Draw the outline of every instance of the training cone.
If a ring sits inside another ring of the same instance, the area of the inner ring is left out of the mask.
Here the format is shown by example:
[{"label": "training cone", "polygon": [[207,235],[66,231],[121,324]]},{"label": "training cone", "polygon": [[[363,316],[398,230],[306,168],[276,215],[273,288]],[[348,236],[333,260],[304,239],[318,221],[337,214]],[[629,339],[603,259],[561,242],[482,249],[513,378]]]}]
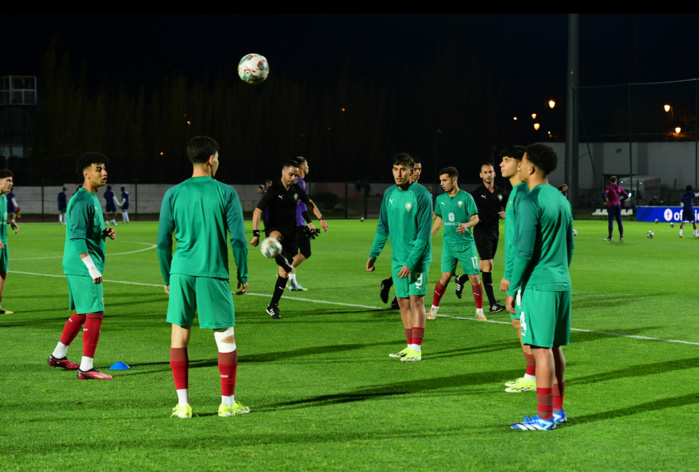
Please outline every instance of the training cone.
[{"label": "training cone", "polygon": [[123,362],[116,362],[110,367],[108,368],[111,370],[126,370],[130,369],[130,366]]}]

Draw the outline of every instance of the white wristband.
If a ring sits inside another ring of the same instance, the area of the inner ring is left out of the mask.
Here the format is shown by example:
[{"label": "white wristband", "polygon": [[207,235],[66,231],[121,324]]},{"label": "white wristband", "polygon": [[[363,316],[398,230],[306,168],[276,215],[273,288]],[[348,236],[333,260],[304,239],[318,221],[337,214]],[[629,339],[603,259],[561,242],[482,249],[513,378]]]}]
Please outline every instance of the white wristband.
[{"label": "white wristband", "polygon": [[96,279],[102,277],[102,275],[96,267],[90,255],[88,253],[88,255],[82,258],[81,259],[87,268],[89,272],[89,275],[94,279]]}]

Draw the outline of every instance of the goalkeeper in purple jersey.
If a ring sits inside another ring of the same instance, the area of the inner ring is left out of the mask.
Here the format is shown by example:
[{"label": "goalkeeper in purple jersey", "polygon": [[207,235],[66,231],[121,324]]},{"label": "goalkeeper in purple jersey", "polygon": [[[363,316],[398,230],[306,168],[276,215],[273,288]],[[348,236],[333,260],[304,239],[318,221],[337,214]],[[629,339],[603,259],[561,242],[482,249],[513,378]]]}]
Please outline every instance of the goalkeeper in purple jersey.
[{"label": "goalkeeper in purple jersey", "polygon": [[694,208],[694,200],[696,196],[691,185],[687,185],[686,191],[681,198],[681,203],[683,207],[682,214],[682,220],[679,231],[679,237],[683,239],[683,230],[685,223],[690,222],[693,224],[694,236],[695,238],[699,237],[699,232],[698,234]]}]

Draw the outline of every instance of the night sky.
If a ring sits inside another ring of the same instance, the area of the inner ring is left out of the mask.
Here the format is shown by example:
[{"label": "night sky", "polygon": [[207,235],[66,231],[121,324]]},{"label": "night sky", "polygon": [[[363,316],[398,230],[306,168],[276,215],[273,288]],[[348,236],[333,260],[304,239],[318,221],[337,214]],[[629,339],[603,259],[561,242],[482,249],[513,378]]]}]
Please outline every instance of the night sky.
[{"label": "night sky", "polygon": [[[309,76],[334,74],[346,58],[353,66],[353,73],[370,77],[399,73],[402,64],[418,62],[429,68],[434,53],[448,48],[467,58],[476,57],[480,67],[488,72],[492,80],[507,83],[508,96],[513,102],[526,104],[553,96],[564,101],[567,64],[568,14],[207,14],[24,15],[5,14],[3,18],[3,39],[0,43],[0,74],[34,75],[38,73],[41,61],[53,38],[59,33],[58,51],[69,52],[75,62],[85,60],[95,81],[105,74],[138,80],[146,74],[166,74],[176,69],[196,75],[235,63],[246,53],[257,52],[268,57],[273,75],[290,68],[304,68]],[[699,16],[683,14],[580,14],[579,85],[605,85],[632,82],[653,82],[699,77],[699,63],[692,54],[699,41]],[[454,73],[460,73],[468,64],[454,64]]]},{"label": "night sky", "polygon": [[[55,37],[59,54],[69,53],[76,69],[83,60],[89,72],[89,80],[95,85],[104,79],[135,84],[150,81],[154,83],[175,72],[184,72],[193,78],[223,70],[231,70],[231,80],[236,81],[235,68],[241,56],[255,51],[267,57],[271,70],[269,80],[274,80],[275,75],[290,73],[308,80],[322,80],[337,74],[343,64],[349,63],[352,75],[389,81],[408,65],[431,69],[439,53],[447,50],[464,59],[449,65],[454,74],[466,74],[469,67],[477,67],[480,75],[504,90],[505,96],[499,115],[503,118],[539,111],[551,97],[564,107],[567,72],[568,14],[303,14],[166,14],[58,15],[6,14],[2,16],[3,39],[0,43],[0,75],[38,75],[43,57]],[[699,77],[699,63],[694,56],[694,49],[699,42],[699,14],[580,14],[579,19],[579,82],[580,86],[681,80]],[[440,77],[434,76],[434,86],[439,87]]]}]

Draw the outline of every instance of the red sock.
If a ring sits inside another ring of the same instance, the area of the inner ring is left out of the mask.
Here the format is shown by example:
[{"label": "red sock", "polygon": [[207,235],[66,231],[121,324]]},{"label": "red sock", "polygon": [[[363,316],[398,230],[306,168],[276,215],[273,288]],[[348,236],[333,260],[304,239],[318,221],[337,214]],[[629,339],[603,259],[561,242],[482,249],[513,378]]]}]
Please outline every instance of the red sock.
[{"label": "red sock", "polygon": [[412,342],[412,328],[408,329],[405,329],[405,334],[407,342],[407,344],[411,344]]},{"label": "red sock", "polygon": [[535,362],[535,358],[534,356],[530,354],[524,353],[525,360],[526,364],[526,374],[530,375],[535,376],[536,369]]},{"label": "red sock", "polygon": [[99,339],[101,326],[103,318],[103,312],[96,313],[91,313],[87,314],[83,330],[83,356],[91,358],[94,358],[96,349]]},{"label": "red sock", "polygon": [[553,415],[552,411],[553,411],[552,405],[553,401],[553,388],[543,388],[537,387],[537,411],[540,418],[545,419],[551,419]]},{"label": "red sock", "polygon": [[477,309],[482,309],[483,307],[483,287],[482,283],[477,284],[479,285],[472,285],[473,294],[475,303]]},{"label": "red sock", "polygon": [[421,328],[415,327],[412,330],[412,340],[411,344],[421,345],[423,341],[425,328]]},{"label": "red sock", "polygon": [[554,410],[563,410],[564,393],[565,387],[565,382],[562,383],[554,383],[553,388],[553,401],[552,405]]},{"label": "red sock", "polygon": [[226,353],[218,352],[218,365],[221,382],[221,392],[222,396],[230,396],[234,395],[237,369],[238,363],[237,349],[232,352]]},{"label": "red sock", "polygon": [[445,287],[441,284],[438,281],[435,286],[432,305],[437,306],[439,306],[445,291]]},{"label": "red sock", "polygon": [[67,346],[69,346],[78,334],[82,329],[86,319],[86,314],[81,314],[73,313],[73,315],[69,318],[64,326],[60,339],[60,342]]},{"label": "red sock", "polygon": [[172,371],[174,383],[177,390],[186,389],[188,388],[188,370],[189,364],[187,348],[170,348],[170,363]]}]

